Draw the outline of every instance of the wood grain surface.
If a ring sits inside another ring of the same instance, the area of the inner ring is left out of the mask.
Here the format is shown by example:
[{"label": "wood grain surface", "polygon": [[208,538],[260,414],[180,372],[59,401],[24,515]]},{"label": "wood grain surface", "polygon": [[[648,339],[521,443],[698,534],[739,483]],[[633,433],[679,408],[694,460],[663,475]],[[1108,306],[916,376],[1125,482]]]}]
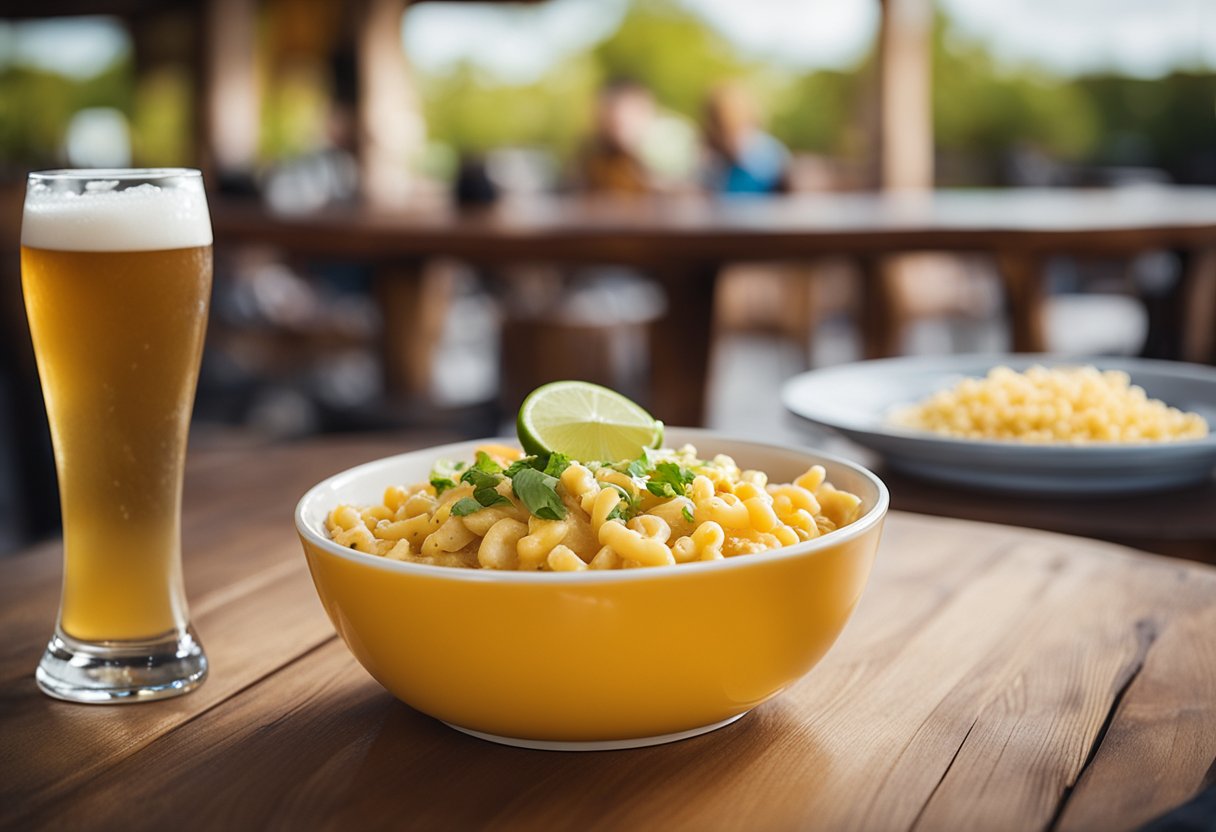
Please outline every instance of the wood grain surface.
[{"label": "wood grain surface", "polygon": [[176,700],[121,707],[76,706],[49,700],[36,690],[31,674],[53,623],[59,581],[58,546],[46,545],[0,565],[0,734],[0,827],[27,829],[118,828],[577,828],[949,830],[956,829],[1130,830],[1184,801],[1202,787],[1216,754],[1216,569],[1142,554],[1118,546],[1042,532],[895,512],[890,516],[875,571],[855,617],[826,659],[798,684],[728,728],[683,742],[641,750],[575,754],[514,750],[461,735],[395,701],[360,668],[333,633],[312,590],[290,519],[294,501],[312,482],[349,465],[408,448],[413,442],[331,441],[296,447],[195,454],[188,466],[185,527],[186,573],[193,620],[212,661],[212,675],[199,691]]}]

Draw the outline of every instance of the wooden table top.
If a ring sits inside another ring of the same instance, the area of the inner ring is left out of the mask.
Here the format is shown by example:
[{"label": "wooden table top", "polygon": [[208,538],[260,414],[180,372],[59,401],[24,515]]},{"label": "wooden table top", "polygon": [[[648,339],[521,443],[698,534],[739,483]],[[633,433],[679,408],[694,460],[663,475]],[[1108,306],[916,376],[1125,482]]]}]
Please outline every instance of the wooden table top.
[{"label": "wooden table top", "polygon": [[871,581],[854,618],[826,659],[801,682],[728,728],[684,742],[634,751],[571,754],[510,749],[461,735],[395,701],[360,668],[336,637],[314,594],[291,524],[291,508],[307,486],[340,468],[408,447],[380,440],[326,442],[267,450],[196,453],[189,461],[184,515],[185,569],[193,621],[212,661],[211,677],[198,691],[179,699],[122,707],[76,706],[51,700],[38,693],[31,675],[53,622],[59,589],[59,546],[48,543],[0,565],[0,698],[0,828],[228,827],[233,828],[374,828],[977,829],[1129,830],[1185,801],[1201,787],[1216,750],[1216,570],[1086,540],[990,525],[892,512]]},{"label": "wooden table top", "polygon": [[932,481],[888,469],[879,455],[829,431],[799,420],[793,422],[803,435],[797,440],[800,444],[834,453],[872,469],[890,488],[892,508],[915,513],[1024,527],[1103,540],[1159,554],[1164,554],[1216,565],[1216,471],[1206,484],[1177,489],[1139,494],[1090,496],[1036,496],[1031,494],[995,492]]},{"label": "wooden table top", "polygon": [[1020,189],[941,191],[917,194],[883,193],[820,193],[758,199],[711,200],[690,196],[637,199],[558,197],[510,201],[492,209],[462,214],[445,207],[388,210],[361,205],[340,206],[306,214],[276,213],[257,203],[218,199],[211,210],[218,243],[260,242],[286,246],[299,253],[368,258],[456,256],[470,259],[572,261],[768,260],[828,254],[867,254],[916,250],[995,250],[1062,252],[1132,252],[1151,247],[1216,245],[1216,187],[1148,187],[1121,189]]}]

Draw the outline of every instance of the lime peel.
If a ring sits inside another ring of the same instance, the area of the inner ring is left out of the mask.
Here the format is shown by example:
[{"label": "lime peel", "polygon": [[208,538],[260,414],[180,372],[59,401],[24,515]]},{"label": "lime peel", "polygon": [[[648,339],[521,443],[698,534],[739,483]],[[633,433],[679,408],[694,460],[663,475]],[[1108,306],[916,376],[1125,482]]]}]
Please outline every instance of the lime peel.
[{"label": "lime peel", "polygon": [[558,381],[539,387],[524,399],[517,418],[517,430],[522,446],[531,454],[546,454],[556,451],[578,460],[617,460],[635,458],[647,447],[660,447],[664,426],[641,407],[626,397],[608,388],[582,381]]}]

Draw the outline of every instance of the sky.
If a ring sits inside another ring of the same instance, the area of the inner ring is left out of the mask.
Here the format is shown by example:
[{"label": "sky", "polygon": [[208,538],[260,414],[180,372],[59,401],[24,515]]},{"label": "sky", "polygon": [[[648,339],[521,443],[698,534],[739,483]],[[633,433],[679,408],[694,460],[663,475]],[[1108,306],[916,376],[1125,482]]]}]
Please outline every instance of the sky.
[{"label": "sky", "polygon": [[961,31],[986,43],[996,59],[1008,64],[1033,63],[1061,74],[1072,75],[1115,68],[1127,75],[1150,78],[1165,74],[1175,67],[1216,69],[1216,0],[937,0]]},{"label": "sky", "polygon": [[16,24],[0,22],[0,69],[14,63],[55,71],[72,77],[87,78],[96,74],[130,49],[130,39],[121,24],[113,18],[101,17],[79,17],[27,22]]},{"label": "sky", "polygon": [[[985,43],[1003,63],[1020,66],[1030,63],[1064,76],[1111,70],[1138,77],[1156,77],[1176,68],[1216,67],[1216,0],[936,0],[962,33]],[[474,4],[423,3],[406,13],[403,29],[408,55],[421,69],[442,73],[461,61],[470,61],[505,79],[531,81],[559,59],[608,33],[625,9],[624,0],[553,0],[533,6],[506,8]],[[799,70],[851,68],[864,56],[878,29],[878,0],[679,0],[685,7],[700,15],[747,55]]]},{"label": "sky", "polygon": [[[936,0],[963,35],[983,42],[1000,61],[1011,66],[1033,65],[1064,76],[1110,70],[1138,77],[1156,77],[1175,68],[1216,68],[1216,0]],[[403,40],[410,59],[425,72],[442,73],[467,60],[508,82],[532,81],[564,57],[585,48],[612,33],[624,12],[628,0],[548,0],[531,6],[495,6],[472,3],[424,3],[408,11],[403,22]],[[867,51],[878,25],[878,0],[676,0],[705,19],[748,56],[798,70],[851,68]],[[129,39],[119,23],[107,18],[73,18],[15,24],[0,22],[0,69],[14,62],[83,77],[92,76],[130,48]]]}]

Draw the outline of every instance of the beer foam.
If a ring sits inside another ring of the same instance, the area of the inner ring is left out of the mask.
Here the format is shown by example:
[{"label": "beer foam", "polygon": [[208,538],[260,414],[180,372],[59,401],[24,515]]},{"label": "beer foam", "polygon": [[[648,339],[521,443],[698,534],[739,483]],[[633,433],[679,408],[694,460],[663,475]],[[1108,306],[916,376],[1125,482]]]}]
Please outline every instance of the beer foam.
[{"label": "beer foam", "polygon": [[118,191],[108,182],[91,182],[85,194],[57,191],[39,183],[31,183],[26,195],[21,241],[23,246],[64,251],[145,251],[178,249],[211,245],[212,233],[205,194],[201,186],[163,188],[148,183]]}]

